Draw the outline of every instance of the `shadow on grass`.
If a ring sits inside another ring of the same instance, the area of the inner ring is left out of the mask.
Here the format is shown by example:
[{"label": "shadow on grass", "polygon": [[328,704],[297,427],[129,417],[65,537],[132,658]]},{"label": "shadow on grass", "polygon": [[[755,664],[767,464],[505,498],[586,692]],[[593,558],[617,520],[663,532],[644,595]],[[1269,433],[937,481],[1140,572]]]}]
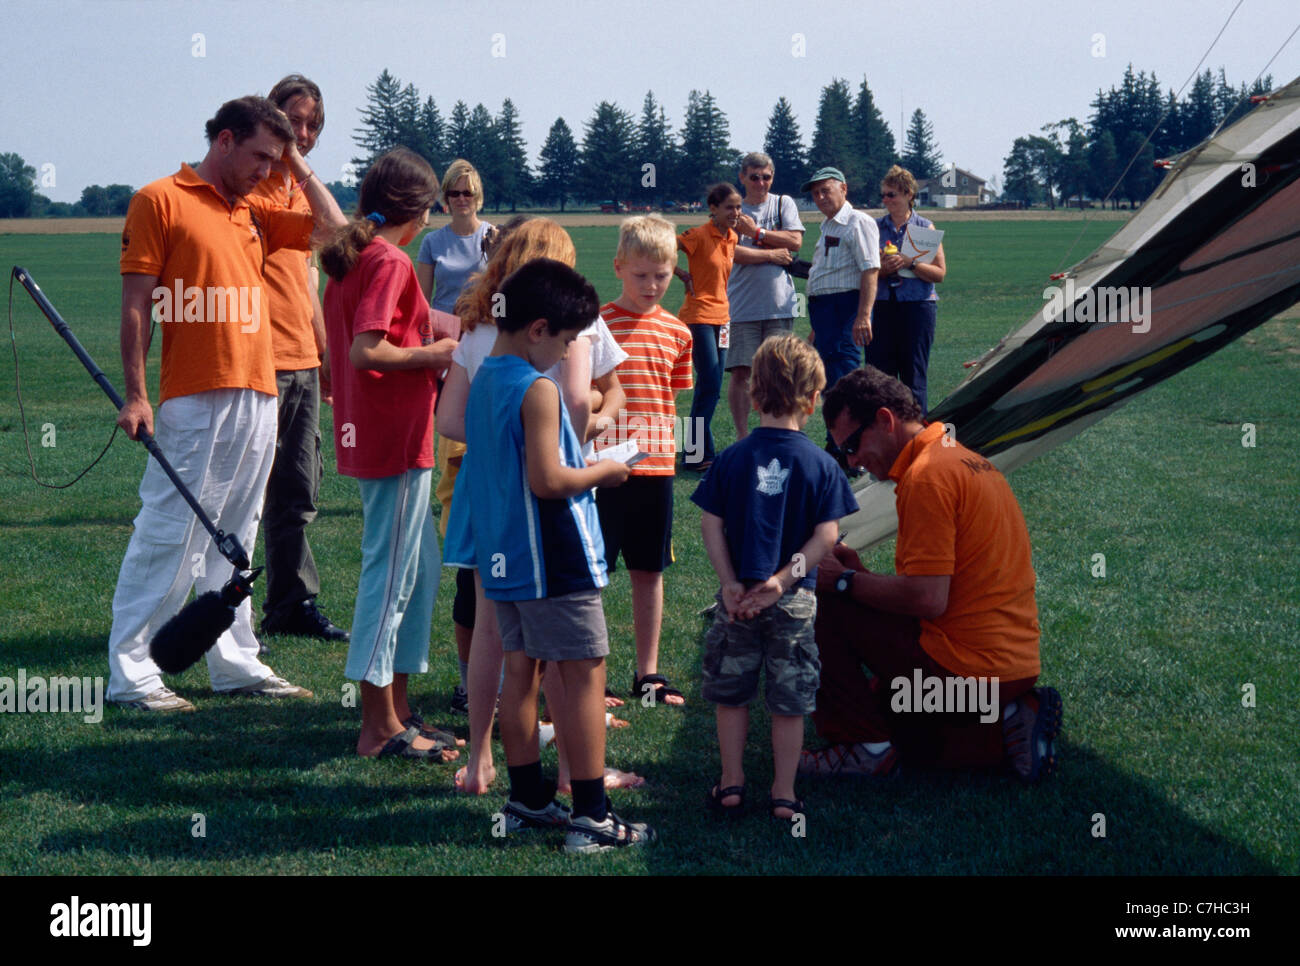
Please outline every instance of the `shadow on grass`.
[{"label": "shadow on grass", "polygon": [[[804,828],[770,819],[766,807],[771,778],[769,720],[760,698],[751,707],[750,739],[746,749],[747,810],[743,819],[733,824],[707,813],[702,800],[719,773],[712,707],[700,697],[696,674],[689,689],[685,723],[676,731],[668,756],[671,787],[640,794],[631,815],[654,824],[661,832],[661,843],[646,853],[646,870],[658,874],[876,874],[909,875],[950,874],[1223,875],[1277,874],[1280,870],[1254,856],[1249,849],[1200,823],[1168,799],[1164,791],[1069,740],[1070,695],[1065,695],[1065,729],[1056,747],[1062,766],[1057,774],[1032,789],[996,773],[903,769],[898,779],[798,779],[797,790],[808,806]],[[1105,836],[1093,836],[1103,815]],[[818,742],[809,725],[808,742]]]},{"label": "shadow on grass", "polygon": [[[650,776],[648,787],[614,794],[621,813],[657,826],[660,843],[613,865],[600,859],[552,864],[559,835],[505,848],[491,833],[491,816],[501,805],[504,790],[472,801],[451,791],[451,765],[361,760],[353,754],[358,712],[323,700],[285,702],[214,697],[203,687],[180,687],[201,706],[196,714],[154,716],[108,709],[101,726],[74,724],[64,715],[5,716],[0,762],[6,796],[47,812],[32,845],[41,855],[76,864],[83,853],[106,852],[115,862],[295,861],[302,871],[355,872],[409,870],[512,872],[861,875],[866,874],[1276,874],[1241,845],[1196,821],[1152,785],[1069,741],[1069,694],[1060,773],[1035,789],[995,775],[911,770],[891,781],[801,780],[798,787],[809,807],[802,837],[768,818],[764,806],[771,775],[767,714],[756,706],[746,760],[750,810],[737,824],[721,823],[705,812],[701,801],[718,770],[712,707],[699,696],[697,675],[681,675],[689,703],[686,709],[627,709],[637,731],[662,733],[666,740],[630,753],[614,750],[610,761]],[[325,864],[340,848],[353,853],[345,868]],[[1097,814],[1105,815],[1106,837],[1093,837]],[[193,836],[195,814],[204,816],[206,836]]]},{"label": "shadow on grass", "polygon": [[[0,659],[0,674],[13,676],[17,668],[25,668],[28,674],[103,676],[107,687],[108,665],[107,626],[103,635],[87,635],[65,636],[52,634],[32,635],[4,639]],[[99,662],[90,668],[84,662],[97,660]]]}]

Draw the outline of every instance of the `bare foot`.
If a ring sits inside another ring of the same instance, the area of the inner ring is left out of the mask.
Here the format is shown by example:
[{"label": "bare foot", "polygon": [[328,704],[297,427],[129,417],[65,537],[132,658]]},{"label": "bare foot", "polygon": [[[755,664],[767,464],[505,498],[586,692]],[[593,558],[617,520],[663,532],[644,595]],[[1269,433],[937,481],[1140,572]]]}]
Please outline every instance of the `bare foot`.
[{"label": "bare foot", "polygon": [[606,767],[604,773],[604,780],[606,789],[638,788],[646,784],[646,779],[634,773],[622,771],[611,767]]},{"label": "bare foot", "polygon": [[469,777],[469,766],[465,766],[456,771],[454,778],[455,788],[459,791],[479,795],[486,794],[496,779],[496,772],[495,767],[489,764],[485,773],[477,775],[472,782]]},{"label": "bare foot", "polygon": [[623,706],[625,702],[622,699],[612,695],[607,694],[604,699],[606,708],[609,709]]},{"label": "bare foot", "polygon": [[[607,789],[616,789],[637,788],[646,784],[646,779],[634,773],[623,771],[607,766],[604,770],[604,784]],[[558,785],[557,792],[567,795],[572,795],[571,787],[567,780],[562,784]]]},{"label": "bare foot", "polygon": [[606,712],[606,725],[607,729],[618,729],[625,728],[630,726],[630,722],[626,720],[614,717],[612,713]]}]

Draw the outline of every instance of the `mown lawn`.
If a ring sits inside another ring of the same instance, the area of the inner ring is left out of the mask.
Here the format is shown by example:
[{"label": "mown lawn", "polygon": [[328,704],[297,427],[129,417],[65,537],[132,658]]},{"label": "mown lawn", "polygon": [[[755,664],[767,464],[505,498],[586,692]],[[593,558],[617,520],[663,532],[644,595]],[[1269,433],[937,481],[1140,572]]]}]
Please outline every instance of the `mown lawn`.
[{"label": "mown lawn", "polygon": [[[1294,318],[1273,321],[1010,477],[1034,539],[1045,681],[1066,700],[1061,774],[1030,791],[997,776],[912,772],[889,784],[804,784],[808,834],[796,839],[756,811],[733,828],[711,822],[699,804],[718,767],[710,707],[699,698],[700,609],[715,589],[686,477],[676,484],[675,566],[668,573],[662,666],[689,697],[686,710],[626,708],[633,727],[610,734],[609,761],[649,777],[645,789],[616,794],[621,811],[659,826],[663,841],[653,849],[581,862],[560,854],[557,839],[503,843],[490,834],[505,791],[471,801],[452,791],[451,769],[359,760],[352,753],[360,712],[343,704],[343,650],[294,639],[273,639],[275,671],[316,691],[315,701],[286,704],[213,697],[201,665],[170,682],[201,709],[194,715],[155,717],[109,709],[96,725],[72,715],[0,715],[0,873],[679,873],[750,874],[1168,873],[1247,874],[1300,871],[1300,829],[1295,822],[1299,599],[1297,497],[1300,487],[1300,336]],[[0,377],[0,675],[104,675],[112,593],[134,513],[146,452],[121,436],[87,477],[67,491],[40,488],[30,479],[11,366]],[[931,375],[931,400],[940,400],[963,378],[962,366],[1035,311],[1046,283],[1080,233],[1076,221],[953,223]],[[19,288],[12,297],[22,391],[37,471],[44,480],[67,481],[101,450],[113,424],[110,404]],[[0,236],[0,263],[29,269],[112,380],[119,382],[117,236]],[[355,482],[334,475],[331,430],[326,413],[327,476],[312,542],[322,574],[321,606],[347,626],[358,576],[361,512]],[[440,721],[456,677],[448,591],[437,599],[432,672],[411,686],[424,710]],[[621,570],[604,596],[611,635],[610,679],[622,690],[631,684],[630,588]],[[606,300],[618,294],[611,267],[616,230],[571,228],[584,270]],[[764,713],[757,711],[747,769],[756,800],[770,779]],[[1069,261],[1081,259],[1117,226],[1088,224]],[[892,567],[892,542],[872,551],[872,567]],[[734,437],[723,405],[713,425],[723,444]],[[1255,425],[1256,446],[1242,447],[1244,423]],[[1106,576],[1091,574],[1097,553],[1105,554]],[[677,286],[664,304],[676,310],[682,294]],[[1256,706],[1242,706],[1248,683]]]}]

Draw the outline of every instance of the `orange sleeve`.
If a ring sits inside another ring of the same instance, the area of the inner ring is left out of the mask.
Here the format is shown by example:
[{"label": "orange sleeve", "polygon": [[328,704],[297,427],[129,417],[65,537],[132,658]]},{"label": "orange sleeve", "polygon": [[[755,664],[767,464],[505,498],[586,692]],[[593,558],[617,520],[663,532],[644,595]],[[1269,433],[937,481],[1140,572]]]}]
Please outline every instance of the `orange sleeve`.
[{"label": "orange sleeve", "polygon": [[681,351],[675,362],[671,378],[671,387],[674,392],[691,389],[693,385],[692,354],[692,337],[688,329],[681,347]]},{"label": "orange sleeve", "polygon": [[314,218],[310,212],[297,212],[250,196],[247,201],[256,214],[266,237],[268,253],[287,248],[306,251],[310,249],[310,240],[314,225]]},{"label": "orange sleeve", "polygon": [[909,483],[898,505],[899,529],[897,543],[896,568],[899,573],[909,576],[950,576],[954,574],[956,561],[956,494],[950,487],[926,483]]},{"label": "orange sleeve", "polygon": [[692,256],[697,245],[696,240],[693,236],[693,229],[676,236],[678,250],[685,252],[688,256],[688,260]]},{"label": "orange sleeve", "polygon": [[123,229],[120,274],[137,274],[156,277],[161,274],[167,254],[167,231],[163,216],[154,197],[142,191],[135,193],[130,202]]}]

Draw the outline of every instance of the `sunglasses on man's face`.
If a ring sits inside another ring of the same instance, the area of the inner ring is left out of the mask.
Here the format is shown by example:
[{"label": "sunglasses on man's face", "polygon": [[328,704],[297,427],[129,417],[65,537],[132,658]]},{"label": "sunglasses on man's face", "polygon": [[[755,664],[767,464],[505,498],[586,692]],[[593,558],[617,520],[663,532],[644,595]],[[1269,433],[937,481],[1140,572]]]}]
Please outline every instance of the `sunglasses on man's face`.
[{"label": "sunglasses on man's face", "polygon": [[842,468],[847,471],[851,469],[848,463],[848,458],[857,452],[863,433],[867,427],[863,424],[850,434],[838,448],[838,460]]},{"label": "sunglasses on man's face", "polygon": [[449,190],[444,193],[445,197],[449,199],[462,198],[474,198],[474,192],[467,190]]},{"label": "sunglasses on man's face", "polygon": [[747,179],[753,182],[769,182],[773,180],[773,176],[770,174],[750,174]]}]

